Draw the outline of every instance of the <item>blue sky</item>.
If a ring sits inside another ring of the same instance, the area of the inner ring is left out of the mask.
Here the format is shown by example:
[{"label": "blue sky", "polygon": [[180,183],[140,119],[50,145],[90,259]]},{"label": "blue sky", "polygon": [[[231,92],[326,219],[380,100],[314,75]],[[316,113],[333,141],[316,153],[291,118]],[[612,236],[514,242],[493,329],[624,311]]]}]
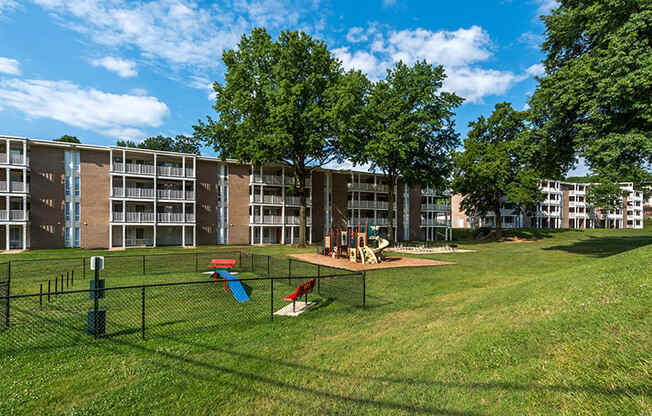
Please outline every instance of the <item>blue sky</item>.
[{"label": "blue sky", "polygon": [[386,68],[401,59],[410,63],[419,58],[445,66],[448,76],[445,87],[466,98],[456,117],[457,129],[464,135],[469,121],[489,113],[496,102],[509,101],[520,110],[537,84],[534,76],[542,72],[540,45],[544,28],[538,17],[555,5],[554,0],[509,0],[456,2],[383,0],[233,0],[210,2],[184,0],[140,1],[112,0],[0,0],[0,134],[50,139],[66,134],[77,135],[84,143],[113,144],[119,138],[141,139],[153,135],[190,134],[196,120],[212,113],[210,83],[223,77],[222,50],[236,45],[241,35],[256,26],[265,26],[274,36],[282,29],[300,29],[324,40],[346,68],[362,69],[373,78],[382,77]]}]

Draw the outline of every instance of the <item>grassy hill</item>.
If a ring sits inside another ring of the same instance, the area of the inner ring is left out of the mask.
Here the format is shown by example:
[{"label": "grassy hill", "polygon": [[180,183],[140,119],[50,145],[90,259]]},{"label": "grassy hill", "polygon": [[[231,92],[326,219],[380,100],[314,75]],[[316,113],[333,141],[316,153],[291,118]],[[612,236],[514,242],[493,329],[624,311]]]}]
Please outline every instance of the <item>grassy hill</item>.
[{"label": "grassy hill", "polygon": [[[458,265],[432,268],[382,270],[367,273],[368,310],[353,309],[334,300],[298,318],[268,324],[147,339],[107,339],[79,346],[24,352],[0,358],[0,372],[5,388],[0,389],[0,414],[337,414],[433,414],[456,415],[529,414],[652,414],[652,232],[648,231],[618,230],[565,231],[543,235],[537,242],[469,244],[477,252],[428,256],[433,259],[455,261]],[[257,248],[260,253],[289,254],[292,248]],[[208,308],[206,314],[221,314],[229,311]]]}]

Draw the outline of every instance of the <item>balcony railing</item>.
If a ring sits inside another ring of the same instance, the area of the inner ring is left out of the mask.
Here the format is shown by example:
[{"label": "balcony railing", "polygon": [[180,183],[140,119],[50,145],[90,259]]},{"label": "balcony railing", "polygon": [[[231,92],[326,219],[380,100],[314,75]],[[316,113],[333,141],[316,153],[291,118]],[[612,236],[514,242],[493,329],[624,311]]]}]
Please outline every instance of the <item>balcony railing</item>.
[{"label": "balcony railing", "polygon": [[153,223],[156,215],[152,212],[134,212],[126,211],[126,223]]},{"label": "balcony railing", "polygon": [[[300,217],[298,216],[286,216],[286,222],[284,222],[288,225],[300,225]],[[310,225],[312,221],[310,217],[306,217],[306,225]]]},{"label": "balcony railing", "polygon": [[450,205],[442,204],[421,204],[421,211],[450,211],[451,207]]},{"label": "balcony railing", "polygon": [[254,194],[253,197],[253,202],[256,203],[277,204],[283,204],[283,199],[281,195],[266,195]]},{"label": "balcony railing", "polygon": [[[383,217],[378,217],[380,218],[375,219],[371,217],[362,217],[360,218],[348,219],[348,226],[355,226],[359,223],[363,224],[376,225],[388,225],[388,219]],[[397,218],[394,216],[394,226],[397,226],[398,222]]]},{"label": "balcony railing", "polygon": [[182,200],[184,199],[184,191],[180,189],[157,189],[157,198],[159,199]]},{"label": "balcony railing", "polygon": [[443,219],[422,219],[421,221],[421,225],[424,226],[449,226],[450,222]]},{"label": "balcony railing", "polygon": [[125,242],[127,247],[146,246],[153,246],[153,240],[151,239],[126,239]]},{"label": "balcony railing", "polygon": [[359,183],[353,182],[355,183],[347,183],[347,188],[352,191],[359,191],[380,192],[388,192],[389,188],[388,185],[381,184],[365,183]]},{"label": "balcony railing", "polygon": [[[260,183],[270,185],[295,185],[296,182],[293,176],[287,176],[263,174],[264,175],[257,174],[253,174],[253,183]],[[309,175],[306,179],[306,187],[311,187],[312,179]]]},{"label": "balcony railing", "polygon": [[124,216],[122,212],[112,212],[112,221],[115,222],[124,222]]},{"label": "balcony railing", "polygon": [[26,221],[29,217],[29,212],[26,213],[22,210],[0,210],[0,220],[5,221]]},{"label": "balcony railing", "polygon": [[184,170],[182,167],[166,166],[157,166],[157,175],[162,176],[179,177],[183,177],[184,175]]},{"label": "balcony railing", "polygon": [[127,198],[148,199],[154,199],[154,188],[141,188],[127,187],[125,194]]},{"label": "balcony railing", "polygon": [[9,159],[10,164],[16,164],[20,165],[24,164],[24,159],[22,153],[21,154],[17,154],[12,152],[10,152],[10,161]]},{"label": "balcony railing", "polygon": [[164,213],[158,213],[157,216],[157,221],[161,223],[179,223],[183,222],[184,218],[184,214],[181,212],[168,212]]}]

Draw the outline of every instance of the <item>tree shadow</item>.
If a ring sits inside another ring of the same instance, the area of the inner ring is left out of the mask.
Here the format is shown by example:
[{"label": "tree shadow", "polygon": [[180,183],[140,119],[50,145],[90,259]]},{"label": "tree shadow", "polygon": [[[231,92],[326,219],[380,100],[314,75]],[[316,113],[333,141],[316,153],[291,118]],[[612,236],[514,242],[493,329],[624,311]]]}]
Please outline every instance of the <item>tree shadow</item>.
[{"label": "tree shadow", "polygon": [[617,254],[651,244],[652,244],[652,236],[605,237],[590,236],[586,239],[581,240],[565,245],[559,245],[543,248],[543,250],[554,251],[564,251],[570,253],[590,256],[598,258],[608,257]]}]

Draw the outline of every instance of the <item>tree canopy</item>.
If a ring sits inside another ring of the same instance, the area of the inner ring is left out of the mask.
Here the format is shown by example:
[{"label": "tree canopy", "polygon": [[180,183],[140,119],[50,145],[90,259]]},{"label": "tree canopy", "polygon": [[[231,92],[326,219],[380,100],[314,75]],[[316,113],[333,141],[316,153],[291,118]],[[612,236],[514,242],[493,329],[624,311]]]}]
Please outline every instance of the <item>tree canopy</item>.
[{"label": "tree canopy", "polygon": [[200,155],[200,141],[191,136],[179,135],[173,138],[161,136],[147,138],[141,142],[137,143],[129,140],[118,140],[115,146],[165,151]]},{"label": "tree canopy", "polygon": [[54,139],[54,141],[70,143],[75,143],[79,144],[81,143],[79,139],[75,136],[68,135],[64,135],[57,139]]},{"label": "tree canopy", "polygon": [[357,164],[370,164],[372,170],[380,171],[386,178],[389,185],[388,222],[388,237],[391,242],[394,238],[394,219],[395,187],[400,177],[411,186],[418,185],[446,189],[453,162],[452,156],[459,139],[454,129],[453,111],[464,100],[454,94],[440,91],[446,75],[442,66],[433,66],[423,61],[410,66],[400,62],[387,72],[386,78],[371,85],[363,105],[357,113],[356,130],[351,139],[345,142],[346,153]]},{"label": "tree canopy", "polygon": [[539,190],[540,175],[530,154],[530,136],[527,121],[527,113],[512,109],[510,102],[496,104],[492,114],[487,118],[482,116],[469,124],[470,129],[464,143],[464,151],[459,153],[456,158],[455,176],[453,182],[453,189],[464,196],[460,206],[470,216],[483,216],[490,212],[494,212],[496,221],[495,225],[499,235],[502,227],[501,207],[506,199],[518,209],[523,209],[528,213],[532,213],[535,201],[540,200],[541,194]]},{"label": "tree canopy", "polygon": [[602,182],[628,181],[641,182],[649,178],[649,165],[652,160],[652,2],[648,0],[561,0],[551,14],[543,17],[546,28],[546,38],[542,48],[546,55],[544,63],[546,72],[539,80],[539,85],[530,100],[531,114],[534,128],[532,142],[537,144],[548,175],[555,176],[568,170],[578,155],[584,157],[592,172],[598,175]]},{"label": "tree canopy", "polygon": [[200,121],[194,126],[195,136],[213,147],[220,155],[255,164],[279,163],[290,168],[296,180],[296,187],[301,199],[299,245],[304,245],[306,240],[306,179],[313,169],[341,158],[339,139],[347,134],[348,114],[352,114],[351,86],[357,84],[345,76],[340,63],[331,53],[324,42],[314,39],[304,32],[283,31],[275,42],[265,30],[257,27],[248,35],[243,35],[236,49],[223,52],[223,60],[226,68],[224,85],[215,81],[216,101],[214,107],[218,119],[208,117],[206,122]]}]

